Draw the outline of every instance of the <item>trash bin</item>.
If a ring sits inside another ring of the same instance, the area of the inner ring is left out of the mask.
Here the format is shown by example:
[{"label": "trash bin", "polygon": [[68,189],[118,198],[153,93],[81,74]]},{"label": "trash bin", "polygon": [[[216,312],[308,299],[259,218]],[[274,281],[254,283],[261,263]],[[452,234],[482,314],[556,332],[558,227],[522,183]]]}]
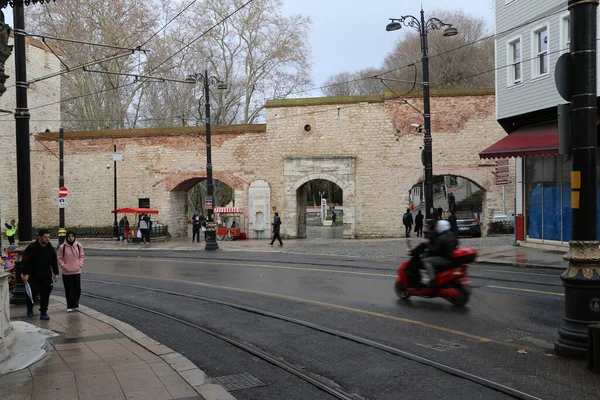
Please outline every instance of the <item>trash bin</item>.
[{"label": "trash bin", "polygon": [[525,239],[525,237],[524,216],[521,214],[517,214],[515,220],[515,230],[516,240],[517,240],[521,241]]}]

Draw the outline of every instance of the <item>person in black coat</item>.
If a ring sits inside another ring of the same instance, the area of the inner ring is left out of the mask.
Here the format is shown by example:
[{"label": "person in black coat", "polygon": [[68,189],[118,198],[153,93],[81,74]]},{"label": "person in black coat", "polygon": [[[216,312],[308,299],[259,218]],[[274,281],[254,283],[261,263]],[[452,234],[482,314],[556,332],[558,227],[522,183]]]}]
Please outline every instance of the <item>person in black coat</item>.
[{"label": "person in black coat", "polygon": [[410,232],[412,228],[413,224],[413,217],[411,212],[410,209],[407,209],[405,214],[403,216],[403,223],[405,227],[405,235],[408,239],[410,236]]},{"label": "person in black coat", "polygon": [[273,228],[273,237],[271,243],[270,241],[270,245],[273,245],[274,241],[277,240],[279,241],[279,246],[282,246],[283,244],[280,236],[280,232],[281,220],[279,216],[278,212],[275,212],[274,221],[272,224]]},{"label": "person in black coat", "polygon": [[415,217],[415,231],[417,235],[417,237],[422,237],[423,235],[424,220],[424,216],[421,211],[420,209]]},{"label": "person in black coat", "polygon": [[[59,272],[57,260],[57,254],[54,248],[50,243],[50,234],[48,229],[41,229],[38,233],[38,239],[27,247],[23,253],[23,264],[22,281],[30,285],[32,293],[32,297],[34,301],[39,293],[40,299],[40,320],[49,320],[50,318],[47,313],[50,294],[53,287],[53,283],[59,278]],[[34,303],[28,298],[27,309],[27,315],[30,319],[34,316],[33,309]]]},{"label": "person in black coat", "polygon": [[450,229],[456,236],[458,233],[458,231],[457,218],[454,211],[452,211],[454,210],[450,211],[450,215],[447,220],[450,224]]}]

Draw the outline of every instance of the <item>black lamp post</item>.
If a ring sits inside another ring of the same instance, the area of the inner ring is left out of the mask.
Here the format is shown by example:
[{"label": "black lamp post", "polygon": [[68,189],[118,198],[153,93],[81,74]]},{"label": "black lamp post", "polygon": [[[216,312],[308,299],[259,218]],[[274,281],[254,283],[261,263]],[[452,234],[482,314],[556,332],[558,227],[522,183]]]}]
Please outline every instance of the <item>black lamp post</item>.
[{"label": "black lamp post", "polygon": [[219,247],[216,238],[216,229],[213,216],[214,198],[214,186],[212,172],[211,139],[211,135],[209,85],[216,84],[218,89],[222,90],[228,88],[225,84],[217,78],[213,76],[209,76],[207,70],[203,73],[197,73],[189,75],[186,81],[193,83],[202,83],[204,92],[205,102],[205,116],[206,138],[206,152],[207,162],[206,167],[207,179],[207,194],[206,199],[207,219],[207,223],[205,235],[205,250],[217,250]]},{"label": "black lamp post", "polygon": [[422,57],[423,90],[424,114],[424,154],[425,182],[425,194],[426,218],[431,219],[433,210],[433,186],[432,153],[431,124],[430,117],[430,102],[428,42],[427,35],[430,30],[440,29],[444,28],[443,33],[444,36],[454,36],[459,33],[451,24],[447,24],[436,18],[431,18],[425,21],[424,10],[420,11],[420,19],[410,15],[404,16],[400,18],[390,18],[391,22],[386,26],[386,31],[395,31],[401,29],[402,25],[414,28],[418,30],[420,34]]},{"label": "black lamp post", "polygon": [[565,356],[586,357],[597,357],[600,351],[595,343],[590,348],[588,326],[600,323],[600,251],[597,233],[597,92],[596,84],[597,80],[597,1],[569,0],[568,5],[570,12],[571,48],[568,57],[571,64],[571,74],[565,77],[571,92],[571,124],[570,128],[572,169],[571,181],[572,239],[569,243],[569,252],[563,257],[569,261],[569,267],[561,276],[565,291],[565,316],[559,330],[559,337],[555,344],[555,349],[558,354]]}]

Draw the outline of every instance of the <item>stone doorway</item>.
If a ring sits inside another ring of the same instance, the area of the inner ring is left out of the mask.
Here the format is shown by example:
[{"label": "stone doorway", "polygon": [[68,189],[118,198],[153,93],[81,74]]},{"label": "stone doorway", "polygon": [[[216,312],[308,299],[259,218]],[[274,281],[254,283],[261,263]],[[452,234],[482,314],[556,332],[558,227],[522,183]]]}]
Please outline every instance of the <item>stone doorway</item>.
[{"label": "stone doorway", "polygon": [[295,156],[284,159],[284,191],[285,195],[284,206],[283,234],[290,238],[307,238],[307,204],[309,186],[307,182],[323,180],[333,183],[342,192],[341,201],[343,205],[342,231],[341,236],[345,238],[355,238],[356,232],[355,177],[355,156],[333,156],[311,157]]}]

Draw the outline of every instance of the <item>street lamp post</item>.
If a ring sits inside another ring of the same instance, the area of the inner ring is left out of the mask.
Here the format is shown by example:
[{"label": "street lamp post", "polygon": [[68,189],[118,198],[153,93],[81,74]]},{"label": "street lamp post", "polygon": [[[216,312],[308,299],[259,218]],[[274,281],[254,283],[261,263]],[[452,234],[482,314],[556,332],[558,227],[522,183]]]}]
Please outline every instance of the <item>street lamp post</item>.
[{"label": "street lamp post", "polygon": [[214,221],[214,214],[213,209],[214,203],[214,187],[212,169],[211,140],[210,102],[209,95],[210,91],[208,87],[212,84],[216,84],[218,89],[222,90],[228,88],[225,84],[217,78],[213,76],[209,76],[207,70],[203,73],[197,73],[189,75],[186,81],[193,83],[202,83],[204,92],[205,102],[205,120],[206,142],[206,153],[207,195],[205,200],[207,212],[207,224],[205,234],[205,250],[218,250],[219,247],[216,238],[216,227]]},{"label": "street lamp post", "polygon": [[420,19],[410,15],[404,16],[400,18],[390,18],[391,22],[386,27],[386,31],[395,31],[400,29],[402,25],[414,28],[420,32],[420,37],[422,56],[423,92],[424,116],[424,156],[425,180],[425,192],[426,218],[431,219],[433,210],[433,181],[432,158],[432,143],[431,132],[430,109],[429,63],[428,48],[428,31],[443,28],[443,36],[454,36],[458,34],[457,29],[450,24],[446,24],[437,18],[431,18],[425,21],[424,10],[420,11]]}]

